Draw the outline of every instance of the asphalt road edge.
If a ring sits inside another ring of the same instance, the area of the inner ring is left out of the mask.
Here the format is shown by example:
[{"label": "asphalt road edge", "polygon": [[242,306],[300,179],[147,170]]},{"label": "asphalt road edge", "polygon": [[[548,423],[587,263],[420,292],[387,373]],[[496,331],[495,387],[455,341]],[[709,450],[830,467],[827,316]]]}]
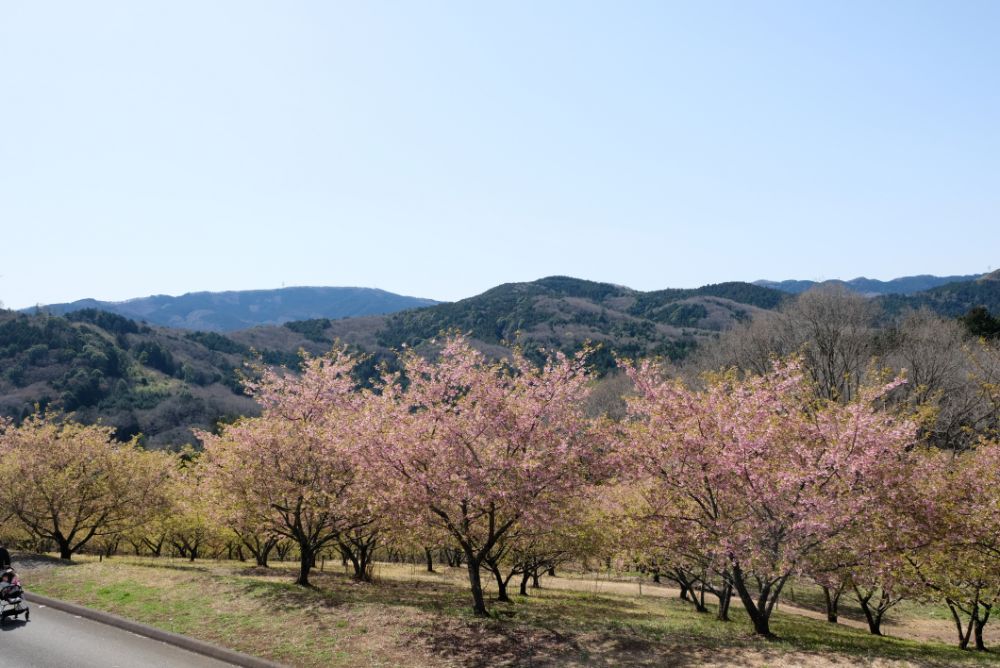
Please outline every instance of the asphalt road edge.
[{"label": "asphalt road edge", "polygon": [[28,602],[46,606],[156,640],[202,655],[245,668],[283,668],[283,666],[265,659],[255,657],[176,633],[166,631],[107,612],[96,610],[72,603],[25,591],[25,597]]}]

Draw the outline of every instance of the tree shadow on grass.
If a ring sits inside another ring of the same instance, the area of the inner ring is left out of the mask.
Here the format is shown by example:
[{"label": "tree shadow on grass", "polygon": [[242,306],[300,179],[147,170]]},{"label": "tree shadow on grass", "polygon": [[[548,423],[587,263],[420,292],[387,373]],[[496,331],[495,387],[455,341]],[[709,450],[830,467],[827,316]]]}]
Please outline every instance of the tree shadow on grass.
[{"label": "tree shadow on grass", "polygon": [[772,628],[778,635],[777,642],[789,650],[845,659],[870,659],[877,657],[883,660],[906,661],[906,665],[924,667],[947,667],[974,663],[1000,665],[1000,656],[961,651],[956,648],[937,642],[919,642],[888,636],[874,636],[863,630],[803,617],[798,615],[785,613],[775,615],[772,621]]},{"label": "tree shadow on grass", "polygon": [[[822,591],[818,588],[796,588],[788,588],[782,595],[782,600],[798,607],[822,615],[826,615],[826,604]],[[853,594],[849,589],[842,594],[838,608],[838,617],[861,623],[865,623],[866,619]],[[884,621],[889,622],[889,614]]]},{"label": "tree shadow on grass", "polygon": [[134,561],[127,564],[133,566],[152,569],[171,570],[185,572],[195,572],[208,573],[213,569],[210,566],[186,562],[182,564],[178,563],[153,561]]},{"label": "tree shadow on grass", "polygon": [[[565,590],[544,589],[527,598],[514,595],[512,603],[488,602],[493,617],[485,619],[473,617],[469,592],[456,581],[400,580],[387,579],[371,584],[354,582],[348,575],[334,572],[314,573],[312,588],[303,588],[288,580],[236,574],[220,578],[240,596],[254,599],[269,608],[316,611],[322,626],[323,611],[345,611],[327,619],[348,619],[375,605],[387,619],[407,619],[410,626],[403,640],[450,664],[471,668],[502,666],[735,666],[748,665],[750,655],[757,664],[815,662],[819,665],[865,665],[876,657],[906,661],[909,666],[940,667],[967,663],[978,658],[936,645],[920,645],[870,636],[860,631],[788,614],[776,614],[773,625],[780,639],[769,642],[752,637],[742,612],[734,610],[731,624],[721,624],[675,600],[636,599]],[[267,575],[288,575],[280,570]],[[998,657],[982,657],[986,662]]]},{"label": "tree shadow on grass", "polygon": [[489,621],[478,623],[452,619],[447,619],[416,634],[416,640],[434,655],[454,661],[466,668],[489,668],[507,666],[535,666],[554,665],[561,659],[564,664],[569,657],[573,661],[582,663],[588,659],[588,654],[574,639],[548,629],[540,629],[503,622]]},{"label": "tree shadow on grass", "polygon": [[[374,583],[360,583],[343,574],[331,573],[318,573],[311,575],[311,587],[303,587],[295,584],[291,581],[263,579],[251,576],[244,578],[242,573],[232,580],[241,592],[263,601],[269,605],[308,605],[334,608],[359,604],[369,605],[373,604],[391,607],[409,607],[432,613],[456,613],[472,606],[462,591],[451,584],[416,581],[410,582],[385,581]],[[273,575],[285,575],[279,571]]]},{"label": "tree shadow on grass", "polygon": [[[429,651],[445,660],[456,662],[464,668],[523,667],[538,668],[552,666],[570,667],[583,666],[635,668],[653,666],[692,668],[696,666],[742,666],[748,664],[746,647],[717,647],[704,639],[700,642],[659,642],[625,632],[561,633],[550,627],[541,628],[497,622],[474,624],[451,621],[418,633],[417,638]],[[756,659],[763,659],[766,664],[781,660],[782,651],[766,646],[753,649]]]},{"label": "tree shadow on grass", "polygon": [[54,567],[77,566],[79,562],[69,561],[43,554],[25,553],[16,553],[12,559],[12,565],[18,572]]}]

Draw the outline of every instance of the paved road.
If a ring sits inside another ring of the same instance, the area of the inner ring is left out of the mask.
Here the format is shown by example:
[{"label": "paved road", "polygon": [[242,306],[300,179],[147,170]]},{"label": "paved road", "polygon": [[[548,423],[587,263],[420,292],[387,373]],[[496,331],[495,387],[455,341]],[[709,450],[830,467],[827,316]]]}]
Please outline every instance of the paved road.
[{"label": "paved road", "polygon": [[31,602],[31,622],[7,619],[0,627],[0,666],[16,666],[20,668],[173,668],[233,668],[230,664],[189,652],[185,650],[122,630],[36,604]]}]

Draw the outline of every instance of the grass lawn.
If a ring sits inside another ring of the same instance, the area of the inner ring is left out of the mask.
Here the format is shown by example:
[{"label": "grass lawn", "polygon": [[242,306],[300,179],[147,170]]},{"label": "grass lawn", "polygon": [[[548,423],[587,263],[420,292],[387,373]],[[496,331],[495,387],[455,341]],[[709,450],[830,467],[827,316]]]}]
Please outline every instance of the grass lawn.
[{"label": "grass lawn", "polygon": [[[252,568],[238,562],[198,561],[118,557],[100,562],[83,556],[75,564],[23,572],[27,590],[78,603],[295,666],[703,666],[921,666],[1000,665],[998,655],[960,651],[940,642],[875,637],[847,625],[833,625],[784,609],[776,611],[772,626],[779,639],[770,642],[753,637],[737,600],[732,605],[733,623],[719,623],[669,594],[669,589],[645,586],[641,597],[633,583],[603,582],[578,576],[542,579],[543,588],[507,604],[491,603],[492,619],[474,619],[462,568],[429,575],[414,567],[378,564],[375,584],[356,584],[338,568],[315,573],[312,590],[294,586],[294,564],[277,564],[271,569]],[[900,615],[926,612],[911,604]],[[797,588],[796,599],[812,595],[804,588]]]}]

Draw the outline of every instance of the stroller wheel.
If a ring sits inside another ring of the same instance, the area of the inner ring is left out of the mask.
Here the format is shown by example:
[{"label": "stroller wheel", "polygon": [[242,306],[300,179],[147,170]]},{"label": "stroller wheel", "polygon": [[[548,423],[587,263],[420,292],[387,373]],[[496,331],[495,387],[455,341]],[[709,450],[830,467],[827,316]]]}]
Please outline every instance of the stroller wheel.
[{"label": "stroller wheel", "polygon": [[30,619],[30,611],[25,611],[25,621],[29,621]]}]

